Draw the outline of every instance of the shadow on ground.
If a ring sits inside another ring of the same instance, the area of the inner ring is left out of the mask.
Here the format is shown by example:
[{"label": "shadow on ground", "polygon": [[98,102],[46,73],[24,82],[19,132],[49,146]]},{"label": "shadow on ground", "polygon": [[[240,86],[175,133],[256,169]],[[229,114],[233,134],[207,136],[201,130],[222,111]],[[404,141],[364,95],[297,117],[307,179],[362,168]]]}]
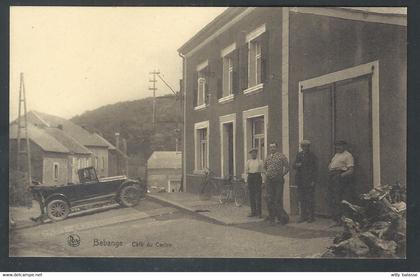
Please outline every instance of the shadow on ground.
[{"label": "shadow on ground", "polygon": [[285,225],[275,224],[277,225],[271,226],[268,222],[262,221],[264,222],[256,222],[240,224],[232,225],[232,226],[256,232],[260,232],[266,234],[275,236],[279,236],[293,238],[311,239],[315,238],[332,237],[336,236],[340,232],[336,230],[316,230],[297,227],[289,224]]}]

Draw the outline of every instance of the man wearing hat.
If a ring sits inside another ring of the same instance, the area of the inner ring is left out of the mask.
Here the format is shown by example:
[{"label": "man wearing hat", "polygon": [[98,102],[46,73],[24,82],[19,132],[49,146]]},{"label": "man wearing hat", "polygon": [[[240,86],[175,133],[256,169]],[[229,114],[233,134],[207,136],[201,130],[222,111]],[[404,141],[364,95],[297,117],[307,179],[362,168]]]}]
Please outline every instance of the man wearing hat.
[{"label": "man wearing hat", "polygon": [[245,172],[247,175],[247,179],[249,194],[251,212],[248,217],[253,217],[255,216],[260,218],[262,217],[261,208],[262,174],[264,170],[263,167],[263,161],[258,159],[257,160],[258,149],[254,148],[249,151],[252,159],[248,159],[245,166]]},{"label": "man wearing hat", "polygon": [[298,197],[300,204],[300,216],[299,223],[306,221],[308,222],[312,222],[315,220],[314,213],[315,208],[314,205],[315,200],[314,198],[316,177],[317,175],[317,159],[314,153],[310,152],[310,146],[311,142],[308,140],[303,140],[300,144],[302,151],[297,153],[295,162],[293,165],[293,167],[296,171],[295,179],[298,190]]},{"label": "man wearing hat", "polygon": [[342,213],[341,210],[341,201],[346,200],[351,202],[353,193],[352,178],[354,170],[354,159],[351,153],[347,152],[347,144],[344,140],[340,140],[335,143],[335,154],[332,159],[328,167],[329,171],[330,183],[329,189],[330,197],[330,207],[332,215],[334,221],[339,224]]}]

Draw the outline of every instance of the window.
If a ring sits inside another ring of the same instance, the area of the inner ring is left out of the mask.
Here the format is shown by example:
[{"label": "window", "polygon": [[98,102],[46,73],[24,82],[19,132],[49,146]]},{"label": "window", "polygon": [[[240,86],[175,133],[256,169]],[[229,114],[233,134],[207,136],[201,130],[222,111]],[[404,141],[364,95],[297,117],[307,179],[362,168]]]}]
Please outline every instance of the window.
[{"label": "window", "polygon": [[105,168],[105,157],[102,157],[102,165],[101,170],[103,171]]},{"label": "window", "polygon": [[198,84],[198,90],[197,105],[200,106],[205,104],[205,94],[206,84],[206,80],[202,73],[199,73]]},{"label": "window", "polygon": [[99,166],[98,161],[98,157],[95,157],[95,166],[94,164],[95,169],[98,169]]},{"label": "window", "polygon": [[227,97],[233,94],[233,58],[230,54],[229,56],[225,56],[223,59],[223,92],[222,97]]},{"label": "window", "polygon": [[196,171],[200,171],[204,170],[209,167],[209,136],[208,121],[204,122],[198,123],[195,124],[195,169]]},{"label": "window", "polygon": [[243,111],[242,115],[243,121],[244,148],[244,165],[249,156],[249,150],[253,148],[258,148],[258,158],[264,160],[267,154],[267,139],[268,113],[268,106],[264,106],[262,107],[254,108],[249,110]]},{"label": "window", "polygon": [[207,129],[205,128],[198,130],[199,134],[199,165],[198,169],[201,170],[207,168],[207,160],[206,158],[208,153],[207,152],[207,142],[208,144],[207,137]]},{"label": "window", "polygon": [[248,87],[252,87],[257,85],[261,83],[261,69],[262,71],[261,64],[261,41],[257,39],[255,40],[250,42],[249,47],[249,60]]},{"label": "window", "polygon": [[59,164],[57,163],[53,163],[53,178],[54,180],[58,180],[59,178]]},{"label": "window", "polygon": [[224,48],[221,52],[222,64],[222,86],[217,89],[221,90],[218,95],[220,102],[226,101],[232,99],[233,99],[233,94],[235,89],[234,84],[234,71],[236,68],[235,62],[237,54],[236,47],[236,42]]},{"label": "window", "polygon": [[244,93],[249,93],[255,91],[260,91],[263,87],[263,73],[264,69],[263,56],[267,50],[268,45],[267,40],[267,35],[265,25],[263,25],[258,28],[250,33],[246,36],[246,40],[248,44],[248,89],[245,90]]},{"label": "window", "polygon": [[262,160],[266,159],[265,158],[264,152],[265,154],[265,147],[264,140],[265,142],[264,122],[264,117],[259,117],[251,119],[251,122],[252,134],[251,141],[252,145],[250,146],[253,148],[257,148],[258,150],[258,158]]},{"label": "window", "polygon": [[208,83],[207,79],[208,65],[208,61],[205,61],[197,66],[197,81],[196,100],[195,107],[198,108],[204,108],[207,103],[207,95]]},{"label": "window", "polygon": [[78,158],[78,169],[81,169],[82,167],[82,159],[80,158]]}]

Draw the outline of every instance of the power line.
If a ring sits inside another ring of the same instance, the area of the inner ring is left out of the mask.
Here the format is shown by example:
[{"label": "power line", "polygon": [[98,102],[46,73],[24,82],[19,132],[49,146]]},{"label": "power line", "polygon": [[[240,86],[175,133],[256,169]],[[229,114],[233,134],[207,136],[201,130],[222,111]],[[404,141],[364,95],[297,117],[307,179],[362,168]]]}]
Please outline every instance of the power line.
[{"label": "power line", "polygon": [[153,91],[153,105],[152,110],[153,108],[152,117],[153,128],[155,131],[156,117],[156,91],[157,89],[156,84],[157,80],[156,79],[156,75],[160,76],[158,75],[160,74],[159,70],[153,70],[155,71],[148,73],[153,76],[153,79],[149,80],[149,82],[153,83],[152,87],[149,87],[149,90]]}]

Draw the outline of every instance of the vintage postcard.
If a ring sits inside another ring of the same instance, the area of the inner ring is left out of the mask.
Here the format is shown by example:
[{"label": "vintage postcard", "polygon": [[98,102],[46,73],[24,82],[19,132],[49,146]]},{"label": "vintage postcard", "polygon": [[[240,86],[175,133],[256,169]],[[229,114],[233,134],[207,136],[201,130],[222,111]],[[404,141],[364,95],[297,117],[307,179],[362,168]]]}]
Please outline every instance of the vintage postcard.
[{"label": "vintage postcard", "polygon": [[406,254],[407,9],[402,7],[106,7],[11,6],[10,10],[9,231],[9,257],[140,257],[281,258],[373,258],[404,259]]}]

